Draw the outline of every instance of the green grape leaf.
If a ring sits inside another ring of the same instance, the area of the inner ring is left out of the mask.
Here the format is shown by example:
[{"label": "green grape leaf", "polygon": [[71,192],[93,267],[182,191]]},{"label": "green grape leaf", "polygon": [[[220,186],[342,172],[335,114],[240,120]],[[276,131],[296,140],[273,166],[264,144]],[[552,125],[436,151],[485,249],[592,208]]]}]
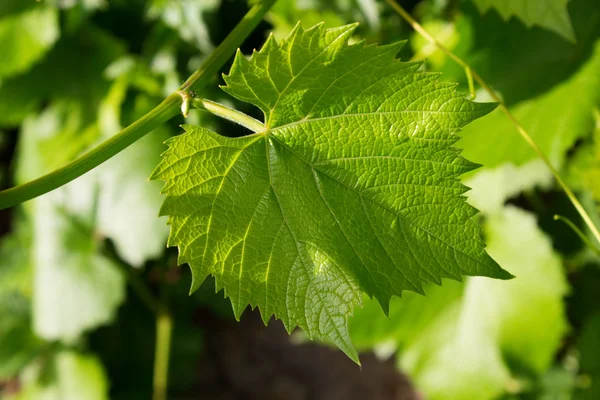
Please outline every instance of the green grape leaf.
[{"label": "green grape leaf", "polygon": [[513,377],[520,373],[541,375],[549,368],[568,326],[563,303],[568,287],[562,268],[560,256],[553,250],[550,240],[538,227],[532,214],[508,205],[486,220],[485,229],[489,253],[500,265],[514,273],[517,277],[508,283],[479,278],[470,278],[464,283],[448,282],[448,287],[429,286],[426,298],[408,292],[403,299],[394,299],[388,319],[376,311],[372,301],[355,313],[350,325],[351,338],[363,349],[372,348],[390,350],[399,349],[399,362],[401,370],[409,374],[419,388],[432,400],[459,400],[466,399],[491,400],[499,397]]},{"label": "green grape leaf", "polygon": [[54,45],[60,34],[59,30],[58,11],[50,7],[35,7],[20,13],[10,15],[0,19],[0,47],[3,53],[2,60],[0,64],[0,80],[4,78],[24,72],[44,55]]},{"label": "green grape leaf", "polygon": [[567,8],[569,0],[474,0],[483,14],[491,8],[495,8],[506,21],[513,16],[519,17],[528,27],[535,25],[554,31],[572,42],[575,42],[575,36]]},{"label": "green grape leaf", "polygon": [[299,24],[281,44],[271,38],[248,61],[239,51],[223,89],[234,97],[257,106],[265,113],[265,130],[242,138],[228,138],[203,128],[185,126],[186,134],[168,140],[169,147],[152,177],[166,182],[163,191],[167,196],[160,215],[168,215],[171,228],[169,246],[179,246],[180,262],[191,264],[194,291],[209,274],[216,277],[217,286],[231,299],[235,315],[239,317],[248,304],[259,307],[266,322],[273,313],[290,330],[298,325],[311,337],[329,339],[356,361],[357,355],[347,334],[347,319],[355,306],[362,304],[362,292],[375,297],[386,311],[391,297],[405,290],[421,292],[427,282],[441,283],[442,277],[460,280],[462,275],[479,275],[500,278],[512,277],[486,254],[474,217],[475,211],[462,196],[467,189],[457,178],[475,167],[453,147],[460,127],[491,111],[496,105],[469,102],[450,84],[438,83],[438,75],[418,72],[419,63],[404,63],[394,59],[403,42],[381,47],[347,43],[357,25],[325,30],[321,24],[305,31]]}]

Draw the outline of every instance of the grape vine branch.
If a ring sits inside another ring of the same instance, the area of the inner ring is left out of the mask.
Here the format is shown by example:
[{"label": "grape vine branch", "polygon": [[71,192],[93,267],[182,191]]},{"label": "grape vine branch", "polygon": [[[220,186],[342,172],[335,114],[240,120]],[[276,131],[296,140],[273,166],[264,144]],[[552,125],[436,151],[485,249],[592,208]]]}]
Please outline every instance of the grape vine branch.
[{"label": "grape vine branch", "polygon": [[40,196],[64,185],[95,168],[136,142],[147,134],[179,113],[182,100],[181,94],[200,89],[206,86],[255,28],[276,0],[265,0],[254,5],[223,41],[207,58],[203,63],[186,81],[178,90],[170,95],[151,111],[124,129],[68,164],[30,182],[0,191],[0,210],[8,208]]},{"label": "grape vine branch", "polygon": [[[178,90],[170,95],[151,111],[118,133],[68,164],[41,177],[26,183],[0,192],[0,210],[14,206],[42,195],[62,186],[100,165],[128,147],[162,124],[178,114],[182,101],[189,101],[190,93],[203,88],[223,66],[255,28],[276,0],[265,0],[253,6],[217,48],[211,53],[198,70],[194,72]],[[154,298],[143,282],[137,279],[125,265],[129,283],[144,302],[156,316],[156,339],[153,384],[153,400],[163,400],[167,398],[169,359],[173,321],[166,304],[162,301]],[[214,109],[223,111],[227,114],[230,110],[216,103],[204,102],[203,107],[209,110]]]}]

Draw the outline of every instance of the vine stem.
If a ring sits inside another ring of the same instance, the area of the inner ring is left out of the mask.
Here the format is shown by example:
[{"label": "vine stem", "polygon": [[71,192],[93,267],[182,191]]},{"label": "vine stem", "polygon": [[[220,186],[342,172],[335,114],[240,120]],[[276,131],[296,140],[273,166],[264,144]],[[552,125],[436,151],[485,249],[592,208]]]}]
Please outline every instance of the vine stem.
[{"label": "vine stem", "polygon": [[573,222],[564,216],[555,214],[553,218],[556,221],[561,221],[567,225],[582,241],[584,243],[592,250],[598,255],[600,256],[600,249],[597,248]]},{"label": "vine stem", "polygon": [[547,166],[560,186],[564,191],[590,231],[598,243],[600,243],[600,232],[585,209],[576,197],[570,188],[562,178],[557,170],[552,164],[548,158],[529,134],[517,120],[507,107],[503,101],[479,74],[474,70],[463,60],[442,44],[426,30],[399,4],[394,0],[386,0],[405,21],[418,33],[428,41],[433,44],[464,69],[469,79],[474,79],[492,98],[495,102],[499,103],[499,107],[515,127],[520,135],[526,142],[537,154]]},{"label": "vine stem", "polygon": [[264,0],[253,6],[217,48],[208,56],[199,69],[194,72],[178,90],[170,95],[156,107],[145,115],[121,131],[82,155],[68,164],[41,177],[21,185],[0,191],[0,210],[8,208],[42,195],[62,186],[95,168],[125,149],[159,126],[178,114],[182,101],[181,93],[187,93],[192,90],[197,90],[202,88],[212,80],[214,76],[255,28],[276,0]]},{"label": "vine stem", "polygon": [[173,326],[173,319],[167,307],[162,303],[160,303],[156,321],[156,339],[153,384],[153,400],[167,400],[168,375],[171,341]]},{"label": "vine stem", "polygon": [[[175,116],[181,107],[183,114],[189,105],[190,91],[203,88],[222,67],[255,28],[276,0],[264,0],[254,5],[224,40],[207,58],[198,70],[194,72],[178,90],[170,95],[151,111],[118,133],[92,149],[70,163],[39,178],[18,186],[0,192],[0,210],[5,209],[42,195],[62,186],[100,165],[128,147],[163,123]],[[133,274],[128,273],[130,284],[147,306],[156,313],[156,339],[153,382],[153,400],[166,400],[168,391],[168,375],[173,319],[165,303],[154,299],[143,283],[138,281]]]},{"label": "vine stem", "polygon": [[130,287],[140,300],[155,317],[155,354],[153,370],[152,393],[152,400],[166,400],[167,396],[169,362],[172,332],[173,328],[173,319],[166,302],[166,297],[163,292],[162,296],[158,297],[153,294],[145,281],[141,279],[134,269],[120,258],[112,246],[106,246],[103,250],[103,254],[119,266],[119,269],[127,280]]}]

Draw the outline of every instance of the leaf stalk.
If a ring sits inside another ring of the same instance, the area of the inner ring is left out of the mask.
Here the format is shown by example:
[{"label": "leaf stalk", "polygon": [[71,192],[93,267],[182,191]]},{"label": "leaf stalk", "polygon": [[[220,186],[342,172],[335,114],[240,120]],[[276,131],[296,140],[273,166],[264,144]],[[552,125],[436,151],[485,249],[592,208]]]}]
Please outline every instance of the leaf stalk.
[{"label": "leaf stalk", "polygon": [[206,99],[192,99],[190,104],[199,109],[208,111],[217,116],[238,124],[250,130],[255,133],[265,131],[265,127],[263,123],[248,115],[242,112],[213,101]]},{"label": "leaf stalk", "polygon": [[[517,120],[507,107],[503,101],[479,74],[474,70],[463,60],[441,43],[426,30],[399,4],[394,0],[386,0],[389,5],[417,32],[429,42],[434,45],[464,69],[468,79],[474,79],[492,98],[495,102],[499,103],[500,110],[505,114],[521,136],[543,161],[549,169],[560,186],[566,194],[573,205],[596,240],[600,245],[600,231],[593,222],[590,216],[569,187],[560,175],[558,171],[552,164],[548,158],[529,134]],[[473,91],[472,80],[469,84],[471,93],[475,92]]]}]

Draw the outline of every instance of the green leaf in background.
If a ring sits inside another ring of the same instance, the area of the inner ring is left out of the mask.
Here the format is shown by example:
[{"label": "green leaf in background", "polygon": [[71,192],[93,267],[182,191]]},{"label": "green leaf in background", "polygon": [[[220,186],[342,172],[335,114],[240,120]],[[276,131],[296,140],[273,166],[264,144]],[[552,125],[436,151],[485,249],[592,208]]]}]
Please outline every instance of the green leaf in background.
[{"label": "green leaf in background", "polygon": [[[457,146],[464,149],[464,156],[473,161],[483,164],[484,168],[472,174],[466,184],[475,188],[468,196],[475,200],[472,204],[480,209],[489,210],[502,205],[507,198],[520,192],[537,186],[546,187],[552,183],[551,173],[516,130],[508,118],[499,109],[488,116],[472,123],[463,130],[462,137]],[[567,153],[577,140],[589,135],[594,129],[594,110],[600,102],[600,92],[596,89],[600,83],[600,40],[596,45],[595,52],[576,74],[550,91],[538,97],[518,103],[510,109],[540,148],[549,158],[555,167],[560,168],[564,165]],[[489,191],[495,191],[498,195],[495,200],[491,200]],[[593,174],[592,169],[581,174]],[[472,180],[481,181],[480,185]]]},{"label": "green leaf in background", "polygon": [[36,356],[42,347],[42,341],[35,336],[31,328],[30,302],[22,296],[4,293],[0,297],[0,335],[0,379],[8,379],[16,376],[23,367]]},{"label": "green leaf in background", "polygon": [[368,303],[363,310],[357,310],[351,324],[351,338],[365,348],[375,346],[399,349],[400,367],[414,379],[417,386],[432,400],[493,399],[500,395],[511,379],[511,370],[541,374],[549,367],[567,326],[562,300],[567,288],[559,256],[553,252],[549,239],[537,228],[535,219],[531,214],[513,207],[507,207],[499,213],[489,217],[485,226],[489,254],[505,268],[516,274],[516,278],[508,283],[479,278],[469,278],[465,284],[452,283],[446,288],[431,287],[426,290],[427,297],[409,294],[393,303],[389,321],[382,318]]},{"label": "green leaf in background", "polygon": [[23,243],[27,243],[30,239],[22,223],[16,220],[16,227],[12,234],[4,237],[0,240],[0,372],[0,380],[14,377],[29,361],[35,357],[42,346],[42,342],[35,336],[31,328],[30,301],[32,281],[32,272],[28,252],[23,248]]},{"label": "green leaf in background", "polygon": [[517,17],[525,23],[529,27],[536,25],[554,31],[570,41],[575,43],[575,36],[567,8],[569,0],[475,0],[475,2],[483,14],[491,8],[496,9],[504,19],[508,20],[513,16]]},{"label": "green leaf in background", "polygon": [[[159,194],[161,186],[160,182],[148,182],[147,178],[160,161],[160,154],[163,149],[163,143],[168,136],[168,128],[161,127],[152,132],[118,155],[90,173],[86,178],[75,181],[71,190],[75,193],[93,193],[97,190],[97,197],[94,201],[96,218],[95,227],[96,232],[113,240],[119,256],[133,266],[140,266],[149,259],[158,257],[164,250],[169,229],[165,225],[165,219],[157,217],[163,197]],[[121,109],[128,87],[127,80],[117,80],[101,104],[98,121],[101,134],[99,140],[104,140],[122,129],[121,122]]]},{"label": "green leaf in background", "polygon": [[570,161],[567,171],[567,177],[573,189],[581,191],[587,190],[591,192],[595,200],[600,202],[600,112],[597,108],[595,113],[596,123],[594,134],[592,140],[580,147]]},{"label": "green leaf in background", "polygon": [[44,360],[40,363],[34,363],[25,370],[20,377],[22,389],[16,396],[8,399],[9,400],[108,400],[108,381],[102,365],[96,357],[71,350],[63,350],[51,355],[49,360]]},{"label": "green leaf in background", "polygon": [[21,12],[37,4],[36,0],[3,0],[0,4],[0,18],[4,17],[11,14]]},{"label": "green leaf in background", "polygon": [[[596,89],[600,83],[600,41],[596,44],[594,54],[574,76],[543,95],[520,103],[511,108],[515,116],[555,166],[561,166],[567,151],[576,140],[592,132],[594,124],[593,111],[600,102],[600,92]],[[518,166],[537,158],[536,154],[520,136],[512,124],[499,109],[487,117],[477,121],[465,128],[458,146],[463,148],[465,157],[482,164],[487,168],[493,168],[509,161]]]},{"label": "green leaf in background", "polygon": [[211,41],[207,27],[204,14],[209,11],[213,11],[219,7],[221,0],[181,0],[177,1],[161,0],[153,0],[150,4],[147,14],[150,19],[161,19],[168,26],[177,31],[182,39],[189,42],[205,53],[210,53],[214,47]]},{"label": "green leaf in background", "polygon": [[273,26],[272,32],[277,40],[283,40],[294,27],[297,22],[301,21],[304,26],[311,26],[323,22],[326,28],[332,28],[342,25],[346,22],[343,17],[339,15],[339,10],[334,10],[335,2],[330,3],[318,1],[298,2],[294,0],[278,0],[266,16],[266,20],[270,22]]},{"label": "green leaf in background", "polygon": [[449,84],[439,83],[437,74],[418,73],[419,63],[402,63],[394,58],[402,44],[384,46],[346,45],[356,25],[326,30],[320,25],[305,31],[300,25],[279,45],[272,37],[249,61],[239,52],[224,87],[226,92],[261,109],[265,115],[265,131],[240,138],[228,138],[203,128],[186,126],[187,133],[172,139],[153,177],[167,182],[163,190],[167,197],[160,213],[168,216],[171,227],[170,246],[179,246],[181,263],[190,263],[193,276],[192,291],[210,274],[231,300],[237,318],[249,304],[259,307],[266,322],[274,313],[289,330],[300,325],[310,337],[329,338],[353,359],[358,360],[347,333],[347,319],[355,305],[361,305],[363,291],[377,299],[386,311],[391,297],[405,290],[420,292],[427,282],[441,283],[442,278],[461,279],[461,275],[480,275],[506,279],[511,277],[486,254],[473,217],[476,211],[463,200],[466,189],[457,178],[475,167],[452,146],[458,138],[453,134],[468,122],[491,111],[496,105],[469,102]]},{"label": "green leaf in background", "polygon": [[28,230],[21,216],[17,216],[14,221],[14,227],[12,232],[0,239],[0,293],[7,294],[17,293],[24,296],[31,296],[31,283],[32,271],[30,266],[29,253],[25,247],[20,244],[31,241],[31,234]]},{"label": "green leaf in background", "polygon": [[517,167],[511,163],[507,163],[492,169],[483,169],[474,175],[463,178],[463,183],[473,189],[466,194],[468,195],[469,203],[484,213],[493,213],[501,210],[504,206],[507,200],[533,188],[538,188],[544,190],[552,188],[554,181],[554,177],[546,165],[541,159],[537,159]]},{"label": "green leaf in background", "polygon": [[372,40],[381,34],[382,23],[380,14],[381,8],[376,0],[334,0],[330,1],[312,0],[297,1],[293,0],[278,0],[268,13],[265,19],[273,25],[271,31],[277,40],[284,39],[299,21],[305,26],[312,26],[323,22],[326,28],[331,28],[350,23],[358,22],[360,25],[359,29],[361,37],[368,36]]},{"label": "green leaf in background", "polygon": [[93,232],[82,230],[72,217],[63,213],[65,192],[59,192],[34,202],[35,211],[33,218],[34,233],[33,244],[33,258],[35,266],[33,305],[33,324],[36,335],[49,340],[61,339],[68,342],[73,341],[83,332],[112,321],[115,315],[117,307],[123,302],[125,295],[125,277],[114,262],[98,253],[94,240]]},{"label": "green leaf in background", "polygon": [[405,346],[409,346],[417,340],[429,325],[436,322],[447,307],[456,302],[460,301],[464,291],[464,283],[452,281],[445,281],[442,286],[431,285],[425,288],[426,296],[419,295],[414,293],[404,293],[400,299],[393,299],[391,303],[388,317],[383,316],[377,302],[364,296],[364,305],[362,309],[357,309],[354,316],[349,321],[349,328],[352,341],[360,351],[373,350],[382,357],[387,357],[398,349],[402,350]]},{"label": "green leaf in background", "polygon": [[54,44],[59,36],[58,11],[50,7],[35,7],[17,14],[12,14],[0,19],[0,45],[3,55],[0,64],[0,81],[4,78],[24,72],[43,56]]},{"label": "green leaf in background", "polygon": [[[506,22],[496,13],[492,12],[482,15],[470,1],[460,2],[462,14],[457,17],[456,27],[461,42],[452,50],[464,60],[488,82],[496,92],[500,94],[507,105],[512,106],[519,102],[542,95],[568,79],[579,70],[582,66],[594,53],[596,43],[600,35],[600,9],[596,0],[571,0],[569,7],[577,40],[576,44],[558,38],[554,33],[540,29],[529,29],[516,19]],[[462,82],[466,91],[466,80],[463,68],[449,59],[441,70],[443,79]]]},{"label": "green leaf in background", "polygon": [[[33,232],[33,238],[23,243],[29,243],[34,285],[32,317],[35,333],[46,339],[74,340],[83,332],[111,321],[125,296],[125,280],[117,264],[99,251],[105,238],[111,239],[121,257],[135,267],[162,253],[168,230],[163,221],[156,217],[161,202],[160,183],[147,183],[147,177],[159,161],[165,130],[161,129],[149,135],[99,168],[48,196],[36,200],[25,206],[25,223]],[[0,110],[7,111],[0,117],[10,124],[18,121],[44,100],[50,100],[50,106],[39,114],[29,114],[21,129],[16,182],[24,182],[65,164],[96,143],[121,130],[121,110],[130,82],[130,75],[119,77],[111,84],[104,68],[124,53],[121,42],[90,23],[79,30],[63,36],[44,61],[32,69],[28,74],[9,79],[1,83]],[[19,99],[23,99],[32,105],[23,108]]]},{"label": "green leaf in background", "polygon": [[123,43],[91,24],[87,24],[79,30],[68,35],[63,34],[54,47],[41,62],[37,64],[26,74],[18,75],[0,82],[0,126],[16,126],[28,115],[38,108],[43,102],[51,100],[68,100],[76,102],[78,107],[83,107],[86,120],[96,118],[98,104],[105,95],[110,83],[104,76],[104,71],[109,64],[124,53],[125,49]]},{"label": "green leaf in background", "polygon": [[[159,182],[148,183],[147,178],[158,161],[161,147],[165,137],[164,130],[159,129],[92,172],[48,195],[35,200],[28,209],[34,233],[32,249],[35,268],[35,283],[33,313],[35,330],[42,338],[72,340],[84,331],[111,321],[117,308],[124,299],[124,278],[118,266],[99,252],[102,238],[110,238],[123,259],[135,266],[143,264],[146,260],[162,253],[168,232],[164,222],[156,217],[161,202]],[[125,80],[117,80],[99,107],[99,122],[85,127],[83,114],[74,103],[59,101],[38,116],[26,119],[23,127],[17,176],[24,181],[67,162],[98,140],[120,130],[120,108],[128,86]]]},{"label": "green leaf in background", "polygon": [[[69,212],[68,203],[87,197],[91,199],[95,193],[80,193],[73,198],[68,198],[69,186],[37,199],[27,205],[26,213],[32,232],[30,256],[34,272],[33,311],[33,327],[38,336],[49,340],[60,339],[72,341],[84,331],[105,323],[112,319],[117,306],[124,300],[125,278],[113,262],[97,253],[97,241],[93,229],[93,218],[80,216],[73,217]],[[24,122],[19,145],[19,164],[17,176],[24,180],[34,178],[49,168],[44,162],[43,146],[54,135],[70,135],[69,129],[79,129],[79,123],[63,124],[71,120],[75,109],[68,102],[51,107],[38,116],[30,117]],[[86,135],[79,135],[79,143],[84,140]]]}]

